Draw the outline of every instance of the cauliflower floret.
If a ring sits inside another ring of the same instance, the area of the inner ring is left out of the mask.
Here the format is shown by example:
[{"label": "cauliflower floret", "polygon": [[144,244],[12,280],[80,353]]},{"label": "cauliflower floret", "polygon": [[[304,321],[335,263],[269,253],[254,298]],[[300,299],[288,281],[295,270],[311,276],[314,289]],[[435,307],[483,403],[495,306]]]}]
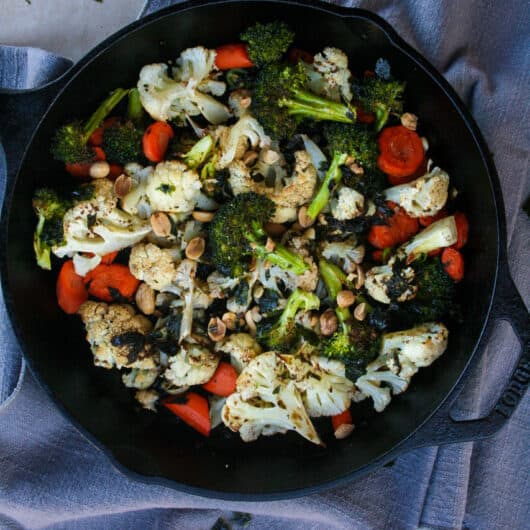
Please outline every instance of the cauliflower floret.
[{"label": "cauliflower floret", "polygon": [[151,243],[145,244],[141,243],[136,245],[132,248],[129,260],[129,268],[131,272],[137,279],[146,283],[156,291],[172,291],[172,286],[175,280],[177,272],[177,267],[173,251],[169,249],[162,249]]},{"label": "cauliflower floret", "polygon": [[157,369],[151,370],[136,369],[132,369],[129,373],[122,375],[122,380],[125,386],[129,388],[146,389],[150,387],[156,380],[158,376],[159,372]]},{"label": "cauliflower floret", "polygon": [[269,197],[276,204],[276,211],[270,222],[282,223],[296,220],[297,208],[309,202],[312,198],[317,181],[317,172],[307,151],[296,151],[295,156],[295,167],[291,177],[283,188],[279,190],[269,188],[262,182],[257,182],[252,179],[249,169],[246,165],[238,161],[234,162],[229,166],[230,176],[229,181],[234,195],[249,192],[255,192]]},{"label": "cauliflower floret", "polygon": [[394,202],[398,204],[412,217],[432,216],[439,212],[447,202],[449,182],[449,175],[436,166],[432,171],[408,183],[400,185],[387,189],[383,192],[386,199]]},{"label": "cauliflower floret", "polygon": [[379,266],[371,268],[366,274],[364,286],[367,292],[373,299],[385,304],[390,304],[392,300],[399,302],[404,302],[410,300],[416,296],[418,286],[414,283],[415,279],[414,269],[410,266],[406,267],[395,267],[396,259],[394,256],[386,265]]},{"label": "cauliflower floret", "polygon": [[80,308],[78,312],[85,325],[87,333],[86,337],[94,356],[94,364],[108,369],[115,367],[119,369],[125,367],[146,370],[156,369],[158,362],[156,354],[146,342],[145,337],[152,329],[151,322],[142,315],[136,314],[134,309],[129,305],[87,301]]},{"label": "cauliflower floret", "polygon": [[304,407],[302,399],[293,381],[289,381],[286,365],[275,352],[266,352],[253,359],[240,375],[237,381],[237,391],[228,397],[222,411],[223,423],[234,432],[239,432],[242,440],[246,442],[256,440],[260,435],[267,436],[292,430],[298,433],[313,443],[321,445],[322,443]]},{"label": "cauliflower floret", "polygon": [[[67,211],[63,219],[63,226],[65,243],[52,249],[54,254],[61,258],[79,253],[91,253],[100,256],[131,246],[143,239],[151,232],[150,224],[121,210],[117,206],[117,200],[113,195],[113,183],[106,179],[98,179],[93,181],[94,189],[93,196],[89,199],[79,202],[73,207]],[[77,260],[82,267],[87,263]]]},{"label": "cauliflower floret", "polygon": [[331,207],[331,212],[333,217],[338,220],[351,220],[363,214],[364,210],[364,196],[355,190],[351,188],[343,186],[338,193],[338,197],[332,200],[330,205]]},{"label": "cauliflower floret", "polygon": [[312,91],[335,101],[340,101],[341,97],[350,102],[352,98],[351,85],[351,73],[348,67],[348,57],[343,51],[337,48],[330,47],[326,47],[322,52],[315,55],[313,64],[307,66],[309,81],[309,87]]},{"label": "cauliflower floret", "polygon": [[225,353],[230,355],[231,363],[239,374],[241,373],[250,362],[250,361],[263,352],[261,347],[252,336],[246,333],[234,333],[215,345],[215,351]]},{"label": "cauliflower floret", "polygon": [[135,163],[130,163],[125,166],[125,173],[131,177],[131,191],[124,197],[120,201],[121,208],[125,211],[133,215],[137,215],[143,219],[148,219],[154,211],[150,204],[145,192],[145,187],[154,170],[152,166],[143,167],[139,164]]},{"label": "cauliflower floret", "polygon": [[216,127],[215,134],[218,140],[221,153],[216,163],[217,169],[223,169],[227,167],[234,161],[242,157],[249,147],[255,149],[270,146],[272,140],[266,134],[263,128],[255,118],[248,114],[245,114],[233,125],[229,127]]},{"label": "cauliflower floret", "polygon": [[251,102],[251,92],[247,89],[241,88],[232,91],[229,96],[228,101],[229,106],[232,112],[235,116],[239,118],[248,113]]},{"label": "cauliflower floret", "polygon": [[231,115],[227,107],[205,92],[209,92],[215,95],[222,95],[226,88],[224,83],[215,79],[216,74],[214,65],[215,59],[215,51],[200,47],[185,49],[177,60],[171,78],[168,66],[162,63],[146,65],[141,69],[137,86],[139,92],[142,105],[153,119],[162,121],[175,120],[183,124],[187,116],[195,116],[201,114],[211,123],[218,124],[225,122]]},{"label": "cauliflower floret", "polygon": [[198,344],[182,343],[179,352],[168,359],[169,366],[162,375],[168,382],[177,387],[197,385],[205,383],[211,379],[219,363],[219,356],[203,346]]},{"label": "cauliflower floret", "polygon": [[135,393],[135,399],[141,404],[143,408],[156,412],[156,408],[155,406],[159,398],[159,394],[155,391],[151,389],[146,390],[140,390]]},{"label": "cauliflower floret", "polygon": [[[359,389],[360,393],[356,395],[355,399],[358,403],[367,397],[371,397],[374,404],[374,409],[378,412],[382,412],[391,401],[391,389],[394,394],[398,394],[404,391],[408,385],[405,380],[389,371],[381,371],[379,372],[370,372],[358,378],[354,385]],[[381,386],[381,382],[390,385],[390,387],[385,386]]]},{"label": "cauliflower floret", "polygon": [[323,257],[329,261],[339,266],[347,273],[353,272],[356,268],[356,264],[361,264],[365,255],[365,247],[362,245],[357,245],[357,239],[353,236],[343,241],[325,241],[321,246],[321,252]]},{"label": "cauliflower floret", "polygon": [[306,410],[310,417],[330,416],[339,414],[349,408],[354,390],[354,384],[344,376],[344,366],[328,365],[318,361],[310,363],[292,355],[281,355],[297,388],[301,392]]},{"label": "cauliflower floret", "polygon": [[207,278],[207,282],[209,293],[212,298],[225,298],[227,294],[239,284],[240,280],[239,278],[232,278],[224,276],[220,272],[216,270],[210,274]]}]

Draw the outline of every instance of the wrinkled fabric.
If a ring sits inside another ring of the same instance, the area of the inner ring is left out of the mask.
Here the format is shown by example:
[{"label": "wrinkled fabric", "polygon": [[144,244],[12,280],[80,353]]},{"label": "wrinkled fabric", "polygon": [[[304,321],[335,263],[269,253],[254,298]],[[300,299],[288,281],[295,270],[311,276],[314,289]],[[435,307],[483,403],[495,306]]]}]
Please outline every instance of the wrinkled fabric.
[{"label": "wrinkled fabric", "polygon": [[[530,518],[530,398],[526,395],[504,429],[487,441],[419,449],[400,456],[392,467],[384,467],[349,485],[299,499],[261,503],[227,502],[201,498],[130,480],[114,469],[100,452],[84,439],[59,413],[28,372],[21,378],[22,360],[4,315],[0,315],[0,528],[100,529],[210,529],[221,516],[229,522],[236,511],[253,514],[248,529],[408,529],[422,527],[441,529],[527,529]],[[530,192],[528,95],[530,91],[530,3],[523,0],[501,3],[494,0],[455,1],[389,0],[333,2],[373,10],[392,24],[399,34],[440,70],[470,108],[493,153],[502,186],[507,214],[509,264],[515,281],[527,305],[530,300],[530,221],[519,207]],[[478,417],[488,411],[520,351],[510,325],[497,323],[456,407],[455,416],[462,418]],[[16,88],[22,78],[41,85],[54,77],[55,67],[45,59],[19,63],[17,77],[13,87],[13,73],[6,74],[13,52],[0,48],[0,87]],[[150,0],[144,10],[144,15],[176,2],[168,0]],[[0,150],[0,193],[6,181]],[[240,523],[232,522],[233,529],[244,527]]]}]

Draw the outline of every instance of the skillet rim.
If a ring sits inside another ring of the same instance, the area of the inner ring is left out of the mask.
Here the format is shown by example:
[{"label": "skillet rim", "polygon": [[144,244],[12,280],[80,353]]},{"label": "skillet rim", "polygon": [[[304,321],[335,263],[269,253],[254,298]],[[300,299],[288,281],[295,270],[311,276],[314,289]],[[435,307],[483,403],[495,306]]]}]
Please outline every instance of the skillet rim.
[{"label": "skillet rim", "polygon": [[[0,259],[0,281],[9,320],[25,361],[33,377],[61,414],[88,442],[104,454],[115,469],[130,479],[147,484],[162,486],[197,496],[227,500],[250,501],[269,501],[295,498],[330,489],[350,482],[398,456],[404,450],[411,450],[414,446],[410,442],[417,433],[424,428],[450,398],[467,373],[482,343],[485,332],[490,322],[491,310],[495,300],[501,257],[505,258],[506,232],[502,191],[498,175],[489,148],[470,111],[449,83],[435,67],[401,37],[387,21],[375,13],[359,8],[351,8],[321,2],[317,0],[267,0],[267,2],[301,7],[324,12],[340,18],[356,18],[367,21],[381,30],[392,46],[421,69],[438,86],[457,112],[475,143],[486,171],[494,205],[495,225],[497,235],[495,248],[496,252],[495,269],[488,306],[484,308],[483,323],[474,346],[461,371],[454,381],[450,389],[433,407],[431,411],[417,427],[389,450],[360,468],[316,485],[287,490],[279,490],[268,493],[251,493],[229,492],[193,486],[159,476],[148,476],[131,470],[121,463],[113,451],[86,430],[79,421],[73,418],[40,377],[26,351],[26,342],[19,325],[9,287],[7,260],[5,253]],[[64,83],[48,104],[44,113],[38,121],[19,161],[13,182],[7,182],[0,219],[0,240],[2,248],[7,248],[8,235],[8,221],[10,216],[12,199],[21,171],[34,140],[47,116],[52,112],[56,103],[80,72],[114,44],[141,28],[162,19],[185,11],[212,6],[236,4],[245,2],[260,4],[259,0],[190,0],[157,11],[133,22],[105,39],[57,79],[34,90],[24,91],[25,94],[38,92],[60,82]],[[12,95],[20,91],[10,91]]]}]

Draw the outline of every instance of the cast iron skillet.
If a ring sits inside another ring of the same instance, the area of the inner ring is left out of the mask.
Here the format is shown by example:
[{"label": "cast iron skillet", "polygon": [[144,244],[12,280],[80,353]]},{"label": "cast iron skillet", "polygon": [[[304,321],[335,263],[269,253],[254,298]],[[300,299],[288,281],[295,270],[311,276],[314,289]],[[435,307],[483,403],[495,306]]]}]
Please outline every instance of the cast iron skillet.
[{"label": "cast iron skillet", "polygon": [[[498,178],[486,145],[471,116],[445,80],[427,62],[402,41],[387,23],[369,12],[313,2],[206,2],[199,0],[168,8],[132,25],[106,40],[57,82],[31,94],[3,96],[1,102],[7,117],[3,139],[9,165],[9,183],[2,215],[2,243],[1,276],[8,309],[17,337],[34,376],[53,398],[61,411],[127,475],[152,483],[161,484],[195,494],[230,499],[264,500],[297,496],[338,485],[396,457],[401,452],[424,445],[458,442],[482,438],[493,434],[507,421],[528,385],[530,322],[527,311],[511,280],[506,260],[504,211]],[[417,374],[408,392],[395,399],[384,414],[372,414],[360,407],[355,434],[339,444],[327,431],[328,449],[315,448],[294,435],[261,440],[247,445],[220,429],[206,441],[162,411],[158,415],[140,410],[115,373],[93,367],[79,318],[65,316],[57,307],[54,289],[56,274],[41,271],[36,267],[31,245],[34,221],[29,200],[36,185],[58,184],[65,178],[63,169],[49,157],[49,140],[55,128],[66,120],[86,114],[114,87],[134,85],[142,64],[175,58],[183,48],[199,44],[212,47],[235,39],[242,28],[257,20],[266,21],[280,17],[295,28],[299,46],[316,51],[327,45],[341,47],[352,59],[352,67],[360,72],[380,57],[389,59],[396,77],[408,81],[407,109],[418,114],[431,144],[431,155],[451,176],[462,194],[472,228],[467,253],[467,275],[462,287],[465,297],[464,324],[451,332],[449,349],[437,363]],[[449,415],[451,405],[462,389],[462,376],[479,350],[489,321],[507,318],[519,337],[523,350],[519,363],[496,406],[486,418],[456,423]],[[37,127],[33,116],[45,114]]]}]

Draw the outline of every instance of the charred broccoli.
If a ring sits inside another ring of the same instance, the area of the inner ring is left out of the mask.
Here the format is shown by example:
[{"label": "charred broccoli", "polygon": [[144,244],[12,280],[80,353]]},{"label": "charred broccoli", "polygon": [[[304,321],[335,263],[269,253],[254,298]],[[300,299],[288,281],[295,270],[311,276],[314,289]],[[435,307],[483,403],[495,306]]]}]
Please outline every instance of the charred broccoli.
[{"label": "charred broccoli", "polygon": [[223,205],[217,212],[209,227],[209,242],[211,249],[213,261],[219,271],[225,275],[235,277],[242,275],[248,268],[252,256],[256,256],[280,267],[298,274],[303,273],[310,268],[305,262],[302,257],[288,250],[280,244],[266,245],[267,235],[263,226],[274,214],[274,203],[265,196],[254,193],[243,193]]},{"label": "charred broccoli", "polygon": [[304,291],[300,289],[296,289],[289,297],[285,306],[278,319],[274,321],[271,325],[262,326],[258,335],[258,340],[263,347],[268,350],[287,352],[297,341],[300,337],[300,326],[297,325],[295,319],[298,312],[303,311],[317,310],[320,305],[320,300],[316,294]]},{"label": "charred broccoli", "polygon": [[280,60],[283,55],[292,43],[295,36],[286,23],[278,21],[265,24],[257,23],[249,27],[240,36],[241,40],[247,43],[247,52],[253,64],[259,67]]},{"label": "charred broccoli", "polygon": [[355,110],[346,105],[323,98],[305,90],[307,79],[307,74],[302,64],[292,66],[276,63],[271,63],[264,66],[259,72],[255,81],[251,107],[253,113],[268,133],[274,138],[280,140],[293,136],[300,121],[306,118],[318,121],[331,121],[352,123],[356,120]]},{"label": "charred broccoli", "polygon": [[127,122],[123,124],[116,124],[111,127],[105,128],[103,136],[103,142],[102,146],[108,160],[116,162],[124,165],[130,162],[136,161],[142,158],[142,140],[143,132],[135,127],[132,122]]},{"label": "charred broccoli", "polygon": [[55,159],[68,163],[79,163],[93,160],[93,154],[87,145],[87,143],[92,133],[98,128],[101,123],[121,100],[127,95],[129,91],[125,89],[118,88],[111,93],[84,124],[80,122],[73,122],[60,127],[56,132],[52,144],[51,151]]}]

